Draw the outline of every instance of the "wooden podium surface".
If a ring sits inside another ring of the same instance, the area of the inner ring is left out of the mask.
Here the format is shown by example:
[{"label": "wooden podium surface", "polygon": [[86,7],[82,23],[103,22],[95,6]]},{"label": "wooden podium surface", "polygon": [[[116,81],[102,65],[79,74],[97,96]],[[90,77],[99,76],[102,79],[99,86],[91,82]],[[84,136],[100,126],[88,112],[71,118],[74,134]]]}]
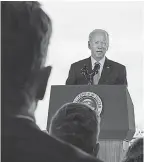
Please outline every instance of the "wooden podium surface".
[{"label": "wooden podium surface", "polygon": [[123,157],[125,152],[124,153],[123,146],[123,141],[121,140],[104,140],[106,141],[99,140],[100,145],[100,149],[98,154],[98,158],[99,158],[104,161],[109,162],[121,162],[121,161]]}]

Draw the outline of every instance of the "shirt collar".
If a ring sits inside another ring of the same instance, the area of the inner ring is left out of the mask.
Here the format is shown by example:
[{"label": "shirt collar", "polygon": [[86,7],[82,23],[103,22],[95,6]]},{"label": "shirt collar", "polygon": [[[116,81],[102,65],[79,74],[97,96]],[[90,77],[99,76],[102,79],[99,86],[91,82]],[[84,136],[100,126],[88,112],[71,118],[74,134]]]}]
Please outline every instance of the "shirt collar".
[{"label": "shirt collar", "polygon": [[[95,64],[97,61],[91,56],[92,70],[94,68]],[[103,67],[105,60],[105,55],[99,62],[101,67]]]},{"label": "shirt collar", "polygon": [[16,115],[17,118],[21,118],[30,120],[34,122],[36,121],[32,118],[33,117],[22,115]]}]

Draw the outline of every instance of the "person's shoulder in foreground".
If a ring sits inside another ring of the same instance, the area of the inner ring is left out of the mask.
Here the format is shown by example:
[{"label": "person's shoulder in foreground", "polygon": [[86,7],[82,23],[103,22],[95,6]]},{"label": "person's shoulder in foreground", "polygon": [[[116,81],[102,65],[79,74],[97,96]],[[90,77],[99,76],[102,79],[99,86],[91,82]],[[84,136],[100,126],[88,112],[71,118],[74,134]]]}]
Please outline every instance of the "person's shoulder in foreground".
[{"label": "person's shoulder in foreground", "polygon": [[50,18],[45,14],[38,2],[32,1],[16,1],[18,2],[10,1],[11,2],[4,1],[2,3],[1,1],[2,37],[2,107],[2,162],[49,162],[47,161],[58,162],[62,161],[65,162],[79,162],[83,161],[96,162],[97,160],[84,153],[81,152],[69,145],[58,141],[47,134],[43,133],[36,124],[34,114],[39,100],[43,98],[45,91],[51,68],[45,66],[47,51],[48,46],[52,30],[52,26]]},{"label": "person's shoulder in foreground", "polygon": [[6,161],[7,162],[12,161],[19,162],[17,161],[26,162],[33,162],[37,161],[37,162],[41,161],[45,162],[50,160],[53,162],[57,162],[61,161],[68,162],[66,161],[73,162],[87,162],[85,161],[92,162],[101,162],[101,160],[93,158],[88,154],[85,152],[83,152],[79,149],[62,141],[56,139],[50,136],[46,133],[41,131],[32,121],[26,121],[23,119],[20,119],[16,118],[9,121],[9,131],[11,128],[14,132],[10,131],[5,135],[4,142],[2,149],[2,161]]},{"label": "person's shoulder in foreground", "polygon": [[123,160],[123,162],[143,162],[143,158],[144,154],[143,149],[144,143],[143,145],[144,138],[142,137],[140,138],[138,138],[135,140],[134,141],[129,147]]}]

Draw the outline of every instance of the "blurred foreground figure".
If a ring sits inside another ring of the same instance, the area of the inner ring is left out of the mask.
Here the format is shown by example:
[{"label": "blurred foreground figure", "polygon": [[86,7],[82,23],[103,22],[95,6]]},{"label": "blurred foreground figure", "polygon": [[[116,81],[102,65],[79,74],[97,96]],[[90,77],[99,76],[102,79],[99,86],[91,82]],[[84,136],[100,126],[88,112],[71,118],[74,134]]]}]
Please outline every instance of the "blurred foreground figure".
[{"label": "blurred foreground figure", "polygon": [[144,156],[143,149],[143,138],[139,138],[135,140],[128,149],[128,150],[124,159],[123,162],[143,162],[143,154]]},{"label": "blurred foreground figure", "polygon": [[57,162],[95,162],[97,161],[87,154],[63,142],[61,142],[51,137],[47,134],[41,131],[35,122],[34,113],[39,99],[43,99],[47,83],[51,69],[51,67],[45,67],[46,58],[48,45],[52,30],[51,20],[44,12],[41,8],[39,3],[27,1],[23,2],[9,2],[3,1],[1,4],[1,14],[2,18],[1,22],[2,26],[2,52],[1,50],[2,56],[2,161],[5,162]]},{"label": "blurred foreground figure", "polygon": [[70,143],[76,146],[90,154],[95,156],[96,157],[99,150],[99,145],[97,142],[99,134],[99,127],[100,123],[99,122],[99,118],[96,114],[95,111],[91,110],[91,109],[88,105],[79,103],[68,103],[64,105],[56,112],[51,122],[50,129],[50,135],[54,136],[60,139]]}]

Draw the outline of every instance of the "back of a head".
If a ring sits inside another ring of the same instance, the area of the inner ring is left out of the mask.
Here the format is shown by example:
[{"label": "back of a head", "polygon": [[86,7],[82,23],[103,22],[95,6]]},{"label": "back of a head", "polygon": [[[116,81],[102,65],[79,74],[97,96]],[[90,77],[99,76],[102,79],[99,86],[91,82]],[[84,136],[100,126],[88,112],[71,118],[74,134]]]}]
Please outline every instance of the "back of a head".
[{"label": "back of a head", "polygon": [[[33,1],[18,1],[16,2],[12,1],[8,2],[4,0],[1,4],[1,20],[2,24],[1,28],[2,40],[2,86],[3,108],[9,103],[14,104],[13,107],[19,107],[23,105],[25,101],[24,102],[23,94],[30,95],[30,90],[33,84],[33,76],[34,72],[40,69],[44,66],[47,53],[47,50],[51,33],[51,21],[50,19],[41,8],[40,3]],[[16,111],[15,109],[10,111]]]},{"label": "back of a head", "polygon": [[130,147],[129,147],[124,160],[122,161],[127,162],[143,162],[143,138],[139,138],[137,139],[132,143]]},{"label": "back of a head", "polygon": [[96,147],[97,140],[99,133],[99,119],[96,114],[88,105],[77,103],[69,103],[64,105],[57,111],[57,112],[54,116],[51,122],[50,129],[50,134],[55,137],[70,143],[76,146],[86,152],[92,154],[96,156],[95,151],[97,151],[95,147]]}]

